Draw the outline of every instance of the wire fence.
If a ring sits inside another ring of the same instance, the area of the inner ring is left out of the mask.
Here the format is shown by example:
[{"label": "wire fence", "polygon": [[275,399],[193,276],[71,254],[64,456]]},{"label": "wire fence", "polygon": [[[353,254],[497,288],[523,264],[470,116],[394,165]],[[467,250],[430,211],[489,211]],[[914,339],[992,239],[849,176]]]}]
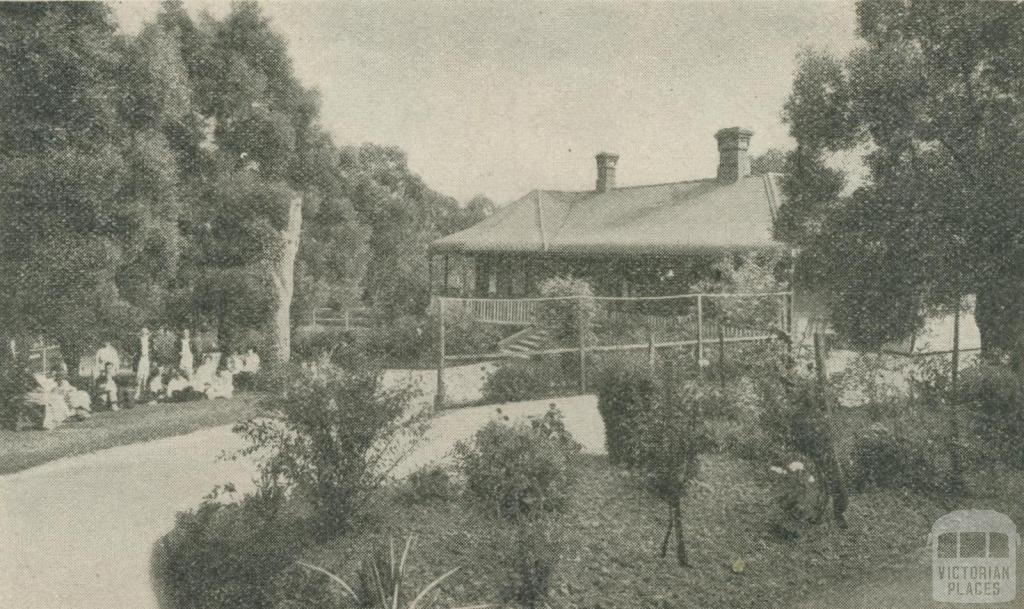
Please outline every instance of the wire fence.
[{"label": "wire fence", "polygon": [[507,299],[438,297],[434,304],[438,320],[437,402],[442,405],[446,398],[445,369],[455,364],[492,360],[536,362],[562,385],[574,385],[582,392],[588,392],[590,372],[605,358],[625,355],[653,360],[661,350],[691,350],[695,364],[704,367],[715,364],[724,366],[729,352],[737,354],[753,345],[782,339],[789,342],[793,327],[792,292],[765,293],[705,293],[641,297],[607,297],[586,295]]}]

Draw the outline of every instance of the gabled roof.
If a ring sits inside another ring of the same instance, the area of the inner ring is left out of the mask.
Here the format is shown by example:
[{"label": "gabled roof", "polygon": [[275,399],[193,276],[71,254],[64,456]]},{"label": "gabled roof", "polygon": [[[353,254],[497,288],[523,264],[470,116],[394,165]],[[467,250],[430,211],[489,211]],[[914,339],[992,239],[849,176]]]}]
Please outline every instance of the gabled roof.
[{"label": "gabled roof", "polygon": [[732,183],[711,179],[655,185],[615,188],[603,193],[592,191],[573,192],[536,190],[502,208],[475,226],[434,241],[430,249],[436,253],[480,253],[523,252],[575,254],[665,254],[698,251],[766,249],[785,247],[772,239],[772,222],[780,203],[777,175],[769,174],[761,176],[749,176]]}]

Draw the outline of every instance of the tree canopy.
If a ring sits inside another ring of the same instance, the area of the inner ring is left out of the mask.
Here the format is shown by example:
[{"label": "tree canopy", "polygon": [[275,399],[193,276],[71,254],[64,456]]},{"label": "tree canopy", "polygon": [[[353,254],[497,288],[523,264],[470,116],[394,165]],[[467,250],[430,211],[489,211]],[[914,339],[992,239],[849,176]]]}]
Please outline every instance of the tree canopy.
[{"label": "tree canopy", "polygon": [[[1024,330],[1016,312],[1024,302],[1024,217],[1019,208],[1024,191],[1024,123],[1020,99],[1024,86],[1024,6],[1018,2],[908,2],[901,0],[860,0],[857,5],[858,34],[865,44],[842,59],[813,51],[804,54],[783,114],[798,145],[788,158],[783,188],[788,198],[775,223],[776,236],[801,248],[797,265],[798,279],[830,296],[834,327],[865,347],[904,336],[921,324],[926,314],[958,307],[963,295],[977,296],[976,315],[986,350],[1013,348]],[[848,195],[844,173],[829,163],[835,152],[863,151],[868,176]]]},{"label": "tree canopy", "polygon": [[178,327],[212,326],[226,340],[272,347],[276,336],[279,353],[292,323],[316,306],[350,306],[362,300],[394,314],[422,311],[426,304],[426,246],[432,238],[473,224],[493,209],[491,201],[479,197],[465,206],[428,188],[409,168],[403,151],[371,144],[338,148],[318,123],[319,96],[296,79],[285,42],[254,2],[238,2],[224,18],[192,17],[180,1],[167,0],[154,21],[131,36],[119,32],[108,7],[101,4],[6,4],[0,7],[0,163],[0,276],[6,286],[0,298],[0,333],[44,335],[60,342],[71,359],[104,337],[129,347],[142,324],[168,324]]}]

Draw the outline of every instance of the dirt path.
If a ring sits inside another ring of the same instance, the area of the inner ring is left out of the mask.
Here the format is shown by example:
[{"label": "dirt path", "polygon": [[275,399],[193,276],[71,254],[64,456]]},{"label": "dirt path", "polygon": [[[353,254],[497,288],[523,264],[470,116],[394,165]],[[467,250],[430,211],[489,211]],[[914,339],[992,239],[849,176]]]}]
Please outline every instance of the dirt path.
[{"label": "dirt path", "polygon": [[[248,489],[255,470],[250,463],[219,460],[220,454],[240,448],[239,441],[226,426],[140,444],[129,445],[56,461],[0,478],[0,609],[157,609],[149,569],[153,544],[173,526],[175,513],[196,506],[213,486],[231,481],[241,489]],[[497,414],[493,406],[443,412],[435,421],[425,440],[396,474],[402,475],[430,462],[445,459],[458,439],[466,438]],[[553,401],[563,409],[569,429],[591,452],[603,451],[603,429],[593,396],[531,402],[505,406],[504,412],[512,417],[543,413]],[[449,390],[464,400],[479,397],[480,367],[455,370],[448,379]],[[426,400],[432,397],[432,373],[392,373],[388,375],[389,382],[419,381]]]}]

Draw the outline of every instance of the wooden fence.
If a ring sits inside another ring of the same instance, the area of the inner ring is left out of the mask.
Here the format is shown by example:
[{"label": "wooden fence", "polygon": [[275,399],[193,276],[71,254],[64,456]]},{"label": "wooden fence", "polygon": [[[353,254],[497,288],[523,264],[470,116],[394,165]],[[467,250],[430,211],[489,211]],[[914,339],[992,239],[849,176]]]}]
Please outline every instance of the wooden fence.
[{"label": "wooden fence", "polygon": [[[476,322],[504,325],[529,326],[536,323],[540,309],[552,301],[578,300],[582,309],[583,301],[590,300],[600,303],[692,301],[694,312],[686,315],[662,315],[624,312],[621,307],[608,306],[600,308],[598,317],[607,322],[639,322],[647,331],[647,341],[604,345],[591,343],[586,338],[587,329],[581,324],[577,346],[537,349],[518,352],[519,356],[579,353],[580,391],[587,391],[587,359],[589,353],[638,350],[645,349],[652,360],[657,349],[693,347],[698,362],[703,366],[705,346],[716,343],[722,348],[727,344],[764,341],[783,335],[792,339],[793,323],[793,299],[791,291],[767,293],[721,293],[647,297],[582,297],[572,296],[548,298],[500,299],[437,297],[432,304],[438,315],[437,406],[443,405],[446,393],[444,371],[449,362],[504,358],[510,355],[506,352],[483,354],[450,354],[446,352],[445,321],[446,315],[458,316]],[[728,323],[725,319],[705,319],[705,303],[711,299],[750,298],[769,299],[778,303],[774,319],[768,326],[752,327]],[[675,340],[660,340],[655,337],[658,327],[682,338]]]}]

